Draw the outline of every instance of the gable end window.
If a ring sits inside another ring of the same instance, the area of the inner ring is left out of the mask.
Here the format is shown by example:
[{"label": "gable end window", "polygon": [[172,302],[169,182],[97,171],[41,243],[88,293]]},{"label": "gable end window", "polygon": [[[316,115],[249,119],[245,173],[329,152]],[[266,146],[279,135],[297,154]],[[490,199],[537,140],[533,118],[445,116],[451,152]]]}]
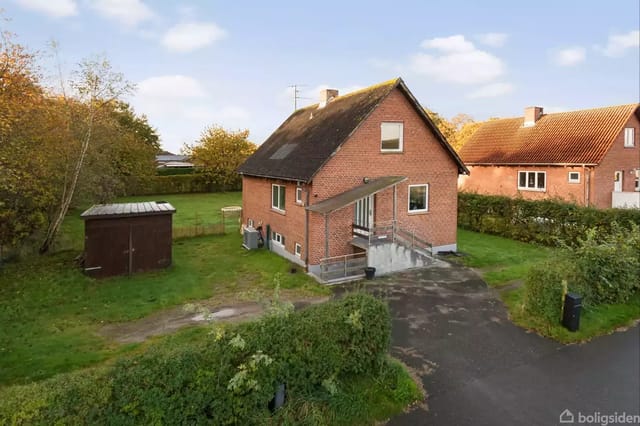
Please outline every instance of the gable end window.
[{"label": "gable end window", "polygon": [[546,172],[536,171],[518,171],[518,190],[541,191],[546,191]]},{"label": "gable end window", "polygon": [[569,172],[568,175],[568,182],[571,183],[580,183],[580,172]]},{"label": "gable end window", "polygon": [[624,147],[634,147],[635,145],[635,129],[633,128],[625,128],[624,131]]},{"label": "gable end window", "polygon": [[409,185],[408,211],[409,213],[426,212],[428,211],[428,194],[429,184],[420,184],[418,185]]},{"label": "gable end window", "polygon": [[381,125],[381,152],[403,152],[403,123],[393,122],[383,122]]},{"label": "gable end window", "polygon": [[303,194],[302,187],[296,187],[296,203],[299,204],[303,204]]},{"label": "gable end window", "polygon": [[285,191],[286,187],[283,185],[272,184],[272,208],[281,211],[285,211]]}]

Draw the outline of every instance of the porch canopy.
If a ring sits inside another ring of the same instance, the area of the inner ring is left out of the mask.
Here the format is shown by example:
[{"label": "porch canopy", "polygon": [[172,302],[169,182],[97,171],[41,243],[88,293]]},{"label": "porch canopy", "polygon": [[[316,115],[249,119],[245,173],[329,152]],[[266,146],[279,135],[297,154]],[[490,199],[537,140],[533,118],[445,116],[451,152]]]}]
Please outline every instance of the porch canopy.
[{"label": "porch canopy", "polygon": [[387,176],[373,179],[368,182],[315,204],[305,207],[309,211],[326,215],[332,212],[346,207],[365,197],[370,196],[404,181],[407,180],[407,177],[399,176]]}]

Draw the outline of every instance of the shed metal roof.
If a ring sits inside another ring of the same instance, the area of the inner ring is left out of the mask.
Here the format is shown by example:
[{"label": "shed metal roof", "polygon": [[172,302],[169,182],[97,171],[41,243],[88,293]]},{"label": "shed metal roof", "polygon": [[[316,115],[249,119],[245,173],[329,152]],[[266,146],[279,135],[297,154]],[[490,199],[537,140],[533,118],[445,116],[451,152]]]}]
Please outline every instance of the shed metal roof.
[{"label": "shed metal roof", "polygon": [[81,219],[96,218],[109,218],[129,216],[143,216],[169,214],[175,213],[176,209],[169,203],[163,202],[151,201],[149,202],[126,203],[98,204],[93,206],[81,214]]},{"label": "shed metal roof", "polygon": [[386,176],[379,178],[373,179],[366,183],[307,207],[306,209],[310,211],[323,214],[327,214],[348,206],[363,198],[374,194],[399,183],[405,181],[408,177],[398,176]]}]

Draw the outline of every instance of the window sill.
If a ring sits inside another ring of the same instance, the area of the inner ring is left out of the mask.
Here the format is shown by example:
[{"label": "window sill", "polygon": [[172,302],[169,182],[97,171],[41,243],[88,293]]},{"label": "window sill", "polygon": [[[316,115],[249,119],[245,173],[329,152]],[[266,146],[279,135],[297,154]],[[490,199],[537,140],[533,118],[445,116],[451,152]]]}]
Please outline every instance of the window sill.
[{"label": "window sill", "polygon": [[546,188],[544,189],[526,188],[518,188],[519,191],[539,192],[546,192]]},{"label": "window sill", "polygon": [[635,145],[624,145],[623,148],[628,149],[632,149],[636,147]]},{"label": "window sill", "polygon": [[422,210],[418,211],[408,211],[407,214],[412,216],[415,215],[422,215],[430,213],[428,210]]},{"label": "window sill", "polygon": [[281,210],[273,207],[271,207],[271,211],[278,214],[283,215],[283,216],[286,215],[286,211],[285,210]]},{"label": "window sill", "polygon": [[403,150],[381,150],[380,153],[383,154],[402,154],[404,153]]}]

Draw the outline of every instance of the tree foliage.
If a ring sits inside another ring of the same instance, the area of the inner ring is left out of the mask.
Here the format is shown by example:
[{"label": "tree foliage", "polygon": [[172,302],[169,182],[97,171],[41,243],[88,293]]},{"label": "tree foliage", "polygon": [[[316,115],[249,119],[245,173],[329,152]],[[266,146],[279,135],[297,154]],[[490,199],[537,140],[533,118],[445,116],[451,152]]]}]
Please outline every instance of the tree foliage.
[{"label": "tree foliage", "polygon": [[215,125],[207,128],[196,143],[190,145],[185,144],[183,151],[201,171],[208,182],[225,188],[236,187],[239,179],[236,169],[256,150],[257,146],[248,140],[249,134],[248,130],[229,131],[219,126]]},{"label": "tree foliage", "polygon": [[437,113],[425,107],[425,111],[452,147],[458,152],[484,122],[475,122],[472,117],[466,114],[461,113],[456,115],[449,120]]}]

